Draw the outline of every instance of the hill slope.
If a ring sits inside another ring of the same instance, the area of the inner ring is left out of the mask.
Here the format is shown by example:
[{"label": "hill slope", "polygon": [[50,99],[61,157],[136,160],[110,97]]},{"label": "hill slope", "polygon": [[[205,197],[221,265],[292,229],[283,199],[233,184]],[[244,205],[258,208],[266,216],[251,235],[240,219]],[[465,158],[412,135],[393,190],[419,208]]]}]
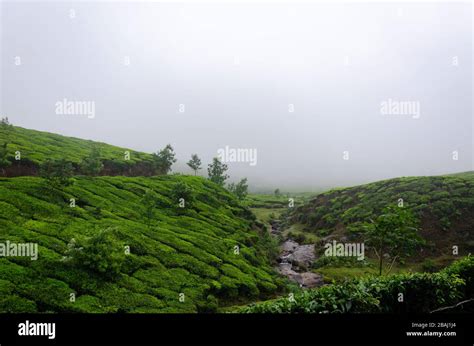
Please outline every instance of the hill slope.
[{"label": "hill slope", "polygon": [[297,224],[303,224],[305,231],[313,233],[320,237],[329,237],[340,238],[348,235],[352,229],[357,229],[360,223],[376,216],[385,206],[397,204],[403,202],[404,206],[413,210],[421,221],[421,235],[428,240],[428,246],[424,254],[447,255],[451,254],[453,245],[459,246],[460,255],[464,255],[474,250],[474,171],[454,175],[423,177],[406,177],[386,180],[349,188],[335,189],[319,195],[308,203],[296,209],[290,217],[290,223]]},{"label": "hill slope", "polygon": [[[33,177],[0,178],[0,243],[8,241],[17,243],[30,242],[39,244],[39,256],[37,260],[23,257],[0,257],[0,312],[40,311],[69,312],[182,312],[211,311],[227,303],[271,295],[277,290],[278,282],[266,259],[265,238],[258,235],[260,231],[255,228],[252,214],[224,189],[202,178],[176,175],[147,178],[115,177],[75,178],[74,183],[63,190],[52,190],[43,178]],[[194,201],[192,207],[182,210],[177,209],[172,192],[177,183],[184,183],[191,188]],[[80,247],[96,246],[98,251],[87,261],[74,262],[73,251]],[[149,189],[156,205],[152,219],[148,222],[143,196]],[[118,272],[113,278],[107,276],[110,268]],[[76,207],[71,207],[71,198],[75,199]],[[75,303],[71,301],[71,293],[76,295]],[[131,254],[122,254],[127,246]]]},{"label": "hill slope", "polygon": [[[51,133],[27,129],[14,126],[0,126],[0,146],[7,142],[8,156],[8,160],[13,164],[5,169],[6,176],[36,175],[38,171],[38,167],[48,159],[64,159],[72,163],[76,168],[79,163],[90,154],[93,148],[100,149],[100,157],[104,165],[104,169],[101,175],[150,175],[150,170],[152,159],[152,155],[103,143],[60,135]],[[21,155],[21,160],[15,160],[15,154],[18,150]],[[124,156],[126,151],[130,153],[129,158]]]}]

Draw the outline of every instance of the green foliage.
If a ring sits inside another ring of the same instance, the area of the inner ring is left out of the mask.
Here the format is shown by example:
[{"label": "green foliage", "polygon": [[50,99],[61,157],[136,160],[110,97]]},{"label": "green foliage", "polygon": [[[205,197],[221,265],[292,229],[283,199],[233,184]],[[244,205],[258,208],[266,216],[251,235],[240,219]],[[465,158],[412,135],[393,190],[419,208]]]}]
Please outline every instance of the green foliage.
[{"label": "green foliage", "polygon": [[119,246],[114,236],[114,228],[107,228],[97,232],[91,237],[83,241],[77,242],[74,238],[69,242],[66,254],[68,262],[75,266],[82,267],[101,275],[111,280],[117,278],[120,274],[125,258],[125,250],[123,246]]},{"label": "green foliage", "polygon": [[238,312],[251,313],[371,313],[377,312],[394,313],[427,313],[444,306],[449,306],[470,297],[466,290],[468,281],[472,282],[474,263],[473,258],[466,257],[462,260],[453,264],[447,269],[441,272],[431,274],[427,273],[403,274],[379,277],[373,277],[357,279],[338,284],[327,285],[320,288],[305,291],[294,295],[294,299],[283,298],[251,305],[243,308]]},{"label": "green foliage", "polygon": [[224,186],[225,182],[228,178],[229,177],[226,173],[227,169],[228,171],[228,166],[220,161],[218,158],[213,158],[213,162],[212,163],[208,165],[208,176],[211,181],[221,186]]},{"label": "green foliage", "polygon": [[[76,177],[75,182],[61,190],[62,202],[58,204],[57,194],[45,194],[41,188],[47,181],[38,177],[23,177],[0,179],[0,240],[5,239],[39,243],[39,257],[37,261],[0,258],[0,312],[139,312],[153,313],[215,311],[237,299],[242,303],[275,295],[284,285],[273,270],[269,257],[275,255],[277,248],[269,234],[255,226],[252,214],[229,192],[206,179],[200,177],[167,175],[155,177]],[[185,213],[178,213],[170,207],[174,202],[173,190],[181,181],[192,190],[193,208]],[[71,257],[67,243],[76,238],[78,248],[89,249],[84,253],[77,253],[78,259],[67,262],[61,259]],[[146,206],[156,203],[151,222],[146,217]],[[76,198],[76,207],[71,209],[66,201],[71,197]],[[76,291],[76,303],[70,303],[68,295]],[[112,227],[115,231],[99,236],[98,232]],[[121,260],[125,245],[130,247],[130,253]],[[187,296],[184,304],[178,301],[181,292]],[[111,268],[112,278],[103,273],[104,268]],[[235,255],[233,251],[238,244],[241,254]],[[2,294],[2,280],[8,281]],[[37,281],[46,283],[42,287]],[[105,242],[107,249],[100,246]]]},{"label": "green foliage", "polygon": [[359,260],[354,256],[319,256],[313,263],[313,268],[318,269],[316,268],[331,267],[366,267],[370,263],[365,260]]},{"label": "green foliage", "polygon": [[278,197],[282,194],[281,193],[279,188],[277,188],[276,190],[275,188],[274,194],[277,198]]},{"label": "green foliage", "polygon": [[11,163],[8,159],[8,143],[4,141],[3,145],[0,146],[0,171],[1,169],[3,176],[5,173],[4,169],[11,165]]},{"label": "green foliage", "polygon": [[154,154],[153,153],[153,157],[155,168],[157,173],[161,175],[165,175],[169,173],[171,170],[172,165],[176,162],[174,150],[170,144],[169,144],[165,146],[165,148]]},{"label": "green foliage", "polygon": [[[246,196],[245,202],[249,207],[256,208],[283,208],[287,209],[289,201],[288,202],[288,197],[282,195],[278,196],[262,194],[250,194]],[[301,197],[299,198],[295,198],[295,205],[299,204],[298,202],[305,200]]]},{"label": "green foliage", "polygon": [[0,128],[4,129],[8,129],[12,128],[12,126],[9,121],[8,117],[4,117],[0,119]]},{"label": "green foliage", "polygon": [[[461,234],[460,228],[467,230],[474,227],[474,220],[472,216],[474,208],[474,171],[452,175],[423,177],[407,177],[391,179],[348,188],[335,189],[318,195],[307,203],[296,208],[290,218],[290,223],[306,225],[308,229],[327,230],[327,235],[356,232],[360,230],[362,225],[381,214],[384,206],[403,203],[403,208],[411,210],[419,222],[418,229],[425,239],[433,243],[432,252],[441,255],[444,247],[461,242],[465,243],[466,239]],[[463,254],[467,254],[471,250],[462,247]],[[469,233],[467,241],[472,241],[471,233]]]},{"label": "green foliage", "polygon": [[188,161],[187,165],[192,169],[193,169],[195,176],[197,173],[197,171],[201,169],[201,160],[198,156],[197,154],[192,154],[190,161]]},{"label": "green foliage", "polygon": [[102,170],[104,166],[100,158],[101,156],[99,147],[95,146],[94,146],[89,156],[85,157],[81,163],[80,167],[81,167],[82,174],[83,173],[90,176],[94,176],[99,175],[99,174]]},{"label": "green foliage", "polygon": [[172,187],[171,194],[172,206],[177,210],[188,210],[193,208],[194,202],[194,197],[193,192],[191,187],[184,182],[180,181]]},{"label": "green foliage", "polygon": [[417,233],[417,226],[418,222],[410,210],[396,206],[389,206],[383,209],[382,214],[378,216],[375,220],[362,224],[361,228],[363,237],[367,245],[373,249],[379,261],[379,275],[382,275],[383,262],[385,254],[389,254],[393,260],[392,262],[410,255],[417,247],[422,244],[422,240]]},{"label": "green foliage", "polygon": [[41,166],[40,171],[40,176],[45,179],[50,187],[57,188],[59,189],[68,186],[71,182],[70,178],[73,176],[73,168],[70,162],[63,159],[59,160],[48,160]]},{"label": "green foliage", "polygon": [[243,178],[236,184],[232,183],[228,185],[228,190],[236,195],[239,200],[243,200],[247,195],[248,193],[248,189],[247,178]]},{"label": "green foliage", "polygon": [[157,203],[156,199],[152,191],[148,189],[147,189],[144,195],[142,196],[141,203],[144,209],[144,214],[143,214],[146,220],[147,225],[150,226],[153,219],[155,215],[155,210]]},{"label": "green foliage", "polygon": [[450,275],[457,275],[465,280],[466,284],[464,290],[464,296],[467,298],[474,298],[474,256],[467,256],[460,260],[455,262],[442,271]]},{"label": "green foliage", "polygon": [[[395,313],[427,313],[441,307],[451,305],[464,299],[463,292],[465,285],[465,281],[459,277],[442,272],[430,274],[430,273],[401,274],[380,278],[364,279],[368,288],[369,293],[378,299],[380,312]],[[401,297],[400,294],[403,294],[403,301],[400,301]]]},{"label": "green foliage", "polygon": [[[91,147],[96,147],[100,152],[100,158],[103,163],[107,162],[110,168],[119,168],[121,172],[127,171],[134,166],[147,164],[151,166],[152,159],[152,155],[114,146],[108,144],[70,137],[62,136],[57,134],[27,129],[15,126],[0,124],[0,143],[8,142],[9,150],[13,153],[17,151],[21,151],[22,162],[28,162],[33,164],[39,166],[48,160],[54,160],[65,159],[74,165],[78,165],[91,154]],[[130,160],[125,160],[125,152],[130,152]]]}]

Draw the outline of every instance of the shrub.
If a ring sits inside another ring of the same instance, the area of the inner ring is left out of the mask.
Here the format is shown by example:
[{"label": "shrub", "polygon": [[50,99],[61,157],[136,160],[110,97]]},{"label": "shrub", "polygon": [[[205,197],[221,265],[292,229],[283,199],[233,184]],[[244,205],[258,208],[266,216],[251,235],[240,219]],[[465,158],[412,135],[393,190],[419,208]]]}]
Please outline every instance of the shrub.
[{"label": "shrub", "polygon": [[70,180],[73,174],[74,169],[71,163],[65,160],[61,159],[62,160],[48,160],[42,165],[40,169],[40,173],[41,177],[45,178],[47,182],[49,187],[57,188],[61,188],[69,185],[71,181]]},{"label": "shrub", "polygon": [[[340,284],[331,284],[317,289],[309,290],[294,296],[294,300],[283,298],[248,306],[238,311],[245,313],[333,313],[354,312],[419,313],[427,313],[444,306],[449,306],[467,298],[472,297],[474,276],[474,261],[472,257],[467,257],[440,272],[431,274],[427,273],[401,274],[383,277],[373,277],[357,279]],[[400,302],[400,294],[403,294],[403,300]]]},{"label": "shrub", "polygon": [[474,298],[474,256],[467,256],[460,260],[455,262],[442,271],[451,275],[457,275],[465,281],[465,286],[463,292],[466,299]]},{"label": "shrub", "polygon": [[[380,303],[379,306],[381,312],[398,313],[428,313],[440,307],[453,304],[462,298],[462,292],[465,282],[458,277],[444,273],[417,273],[413,274],[402,274],[390,276],[384,279],[376,278],[367,281],[370,293],[379,299]],[[399,301],[401,293],[403,296],[403,302]]]},{"label": "shrub", "polygon": [[172,203],[173,207],[177,210],[188,210],[193,207],[194,202],[194,198],[192,189],[184,182],[180,181],[174,185],[171,194]]},{"label": "shrub", "polygon": [[93,147],[91,152],[88,157],[85,157],[81,163],[81,171],[85,174],[87,175],[94,176],[98,175],[102,170],[104,166],[102,162],[101,163],[101,158],[100,149],[97,147]]},{"label": "shrub", "polygon": [[84,267],[94,272],[105,276],[110,279],[115,279],[120,274],[121,268],[125,258],[125,253],[123,248],[118,246],[113,236],[114,229],[108,228],[104,230],[101,230],[93,236],[80,244],[73,239],[71,241],[68,245],[67,260],[78,266]]}]

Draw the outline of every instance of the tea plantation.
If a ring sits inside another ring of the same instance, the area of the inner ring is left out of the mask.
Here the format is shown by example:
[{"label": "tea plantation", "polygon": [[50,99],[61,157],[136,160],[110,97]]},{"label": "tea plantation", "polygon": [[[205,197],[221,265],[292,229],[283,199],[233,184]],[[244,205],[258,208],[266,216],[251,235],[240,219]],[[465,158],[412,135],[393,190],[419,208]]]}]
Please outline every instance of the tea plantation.
[{"label": "tea plantation", "polygon": [[[0,257],[0,312],[212,312],[225,305],[247,302],[274,296],[281,284],[267,260],[268,234],[255,226],[254,217],[247,208],[240,205],[235,197],[224,189],[201,177],[172,175],[155,177],[75,177],[70,185],[60,189],[49,187],[47,180],[37,177],[0,178],[0,242],[37,243],[40,247],[37,261],[24,257]],[[190,204],[181,209],[173,191],[177,184],[186,184],[191,191]]]},{"label": "tea plantation", "polygon": [[290,223],[301,224],[307,232],[312,233],[321,238],[329,235],[338,236],[346,236],[359,229],[361,223],[379,215],[382,209],[388,205],[396,205],[403,206],[412,210],[420,221],[420,233],[427,241],[426,254],[438,255],[451,254],[453,245],[459,246],[459,254],[466,255],[474,250],[474,192],[474,171],[452,175],[421,177],[404,177],[380,181],[359,186],[336,189],[320,194],[309,202],[295,210],[290,218]]},{"label": "tea plantation", "polygon": [[[48,160],[55,160],[64,159],[73,164],[76,168],[79,163],[90,154],[92,148],[98,149],[100,153],[100,159],[104,164],[106,170],[103,175],[129,175],[129,171],[133,166],[141,165],[141,174],[134,175],[143,175],[147,172],[152,161],[152,155],[147,153],[140,152],[107,144],[45,132],[27,129],[16,126],[3,126],[0,126],[0,145],[7,143],[8,155],[7,159],[11,162],[11,166],[6,168],[8,176],[29,175],[36,175],[39,166]],[[19,160],[15,157],[17,152],[20,154]]]}]

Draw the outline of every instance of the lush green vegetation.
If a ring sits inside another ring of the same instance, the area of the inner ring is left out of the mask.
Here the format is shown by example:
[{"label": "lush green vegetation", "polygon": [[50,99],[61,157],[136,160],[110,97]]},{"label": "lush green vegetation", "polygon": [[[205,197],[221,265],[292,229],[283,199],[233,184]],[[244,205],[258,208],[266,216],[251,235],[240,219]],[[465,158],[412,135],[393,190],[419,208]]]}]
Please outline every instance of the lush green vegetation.
[{"label": "lush green vegetation", "polygon": [[[423,255],[417,263],[394,263],[394,276],[374,278],[382,262],[369,257],[363,262],[345,258],[318,258],[311,269],[323,274],[326,282],[338,281],[319,289],[297,294],[296,302],[281,299],[260,304],[242,310],[248,312],[363,312],[426,311],[473,295],[472,258],[456,263],[439,273],[434,272],[474,249],[474,172],[438,177],[398,178],[350,188],[328,191],[309,201],[310,193],[290,195],[277,190],[271,195],[247,194],[247,179],[226,186],[227,166],[216,159],[208,166],[209,180],[197,176],[167,175],[176,159],[171,145],[151,155],[99,143],[14,127],[2,122],[0,128],[0,174],[14,178],[0,178],[0,242],[35,243],[39,244],[39,259],[34,261],[24,257],[0,257],[0,312],[213,312],[233,305],[271,298],[288,290],[287,280],[276,275],[273,267],[279,254],[278,242],[289,237],[302,244],[321,244],[327,237],[351,239],[371,235],[367,245],[384,244],[378,251],[385,254],[388,248],[392,250],[391,258],[400,258],[408,248],[397,247],[400,239],[413,239],[414,220],[421,236],[427,240]],[[411,217],[401,217],[381,209],[395,203]],[[201,160],[194,154],[188,164],[195,172],[201,169]],[[400,292],[405,294],[406,304],[401,304],[393,297]],[[392,239],[388,235],[395,224],[400,226]],[[453,245],[459,246],[459,254],[453,257]],[[387,214],[394,215],[385,226]],[[278,227],[277,237],[269,233]],[[424,289],[430,294],[420,299]],[[425,272],[413,274],[411,270]]]},{"label": "lush green vegetation", "polygon": [[284,214],[286,214],[297,207],[303,205],[309,198],[312,194],[304,193],[305,194],[299,193],[297,194],[277,194],[279,195],[271,194],[248,194],[242,202],[242,203],[250,208],[256,215],[258,220],[267,223],[272,220],[279,219]]},{"label": "lush green vegetation", "polygon": [[[0,257],[0,311],[7,312],[181,312],[214,311],[223,305],[274,296],[280,284],[267,259],[271,245],[265,230],[256,228],[253,215],[227,190],[201,177],[172,175],[156,177],[75,177],[69,185],[53,189],[44,178],[34,177],[0,178],[0,241],[39,243],[39,258],[35,261],[22,257]],[[180,193],[192,194],[193,203],[183,208],[178,208]],[[71,292],[76,295],[75,302],[70,301]]]},{"label": "lush green vegetation", "polygon": [[[248,306],[239,310],[239,312],[254,313],[355,313],[377,312],[400,313],[427,313],[440,308],[452,306],[469,299],[473,299],[474,257],[468,256],[438,273],[408,273],[378,277],[374,276],[361,278],[338,284],[333,284],[310,290],[290,296]],[[469,307],[461,305],[457,307],[458,311]]]},{"label": "lush green vegetation", "polygon": [[[153,155],[111,145],[87,140],[63,136],[51,133],[32,130],[14,126],[0,126],[0,146],[7,142],[7,158],[11,165],[7,168],[13,171],[12,175],[33,175],[37,173],[38,167],[48,161],[61,160],[65,160],[71,163],[75,167],[77,172],[82,174],[81,167],[90,155],[100,153],[100,159],[105,166],[104,174],[112,175],[119,174],[148,175],[153,165]],[[15,160],[16,152],[19,152],[21,160]]]},{"label": "lush green vegetation", "polygon": [[402,260],[412,254],[416,248],[423,244],[422,238],[418,235],[417,224],[418,223],[411,210],[400,206],[388,206],[382,210],[381,214],[374,220],[370,219],[370,221],[363,224],[361,233],[365,243],[373,250],[378,259],[379,275],[382,275],[385,256],[389,256],[391,260],[391,264],[388,270],[389,272],[397,259]]},{"label": "lush green vegetation", "polygon": [[427,242],[423,255],[447,255],[452,254],[453,246],[458,246],[460,255],[465,255],[474,250],[474,235],[472,231],[474,224],[474,171],[462,174],[427,177],[412,177],[391,179],[349,188],[335,189],[319,195],[308,203],[296,209],[291,216],[291,223],[304,224],[306,232],[312,233],[320,237],[332,236],[354,236],[353,231],[358,232],[368,220],[375,219],[382,214],[382,209],[389,205],[398,205],[411,210],[419,221],[419,233]]}]

